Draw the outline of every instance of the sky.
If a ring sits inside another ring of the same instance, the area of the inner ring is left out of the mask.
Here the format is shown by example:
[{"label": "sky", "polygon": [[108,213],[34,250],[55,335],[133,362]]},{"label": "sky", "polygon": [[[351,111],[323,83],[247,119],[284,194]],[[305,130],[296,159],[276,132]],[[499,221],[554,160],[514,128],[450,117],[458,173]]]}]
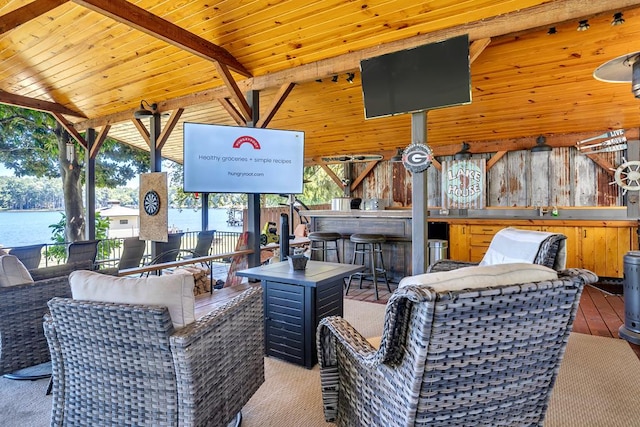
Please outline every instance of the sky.
[{"label": "sky", "polygon": [[0,164],[0,176],[13,176],[13,172],[5,168],[4,165]]}]

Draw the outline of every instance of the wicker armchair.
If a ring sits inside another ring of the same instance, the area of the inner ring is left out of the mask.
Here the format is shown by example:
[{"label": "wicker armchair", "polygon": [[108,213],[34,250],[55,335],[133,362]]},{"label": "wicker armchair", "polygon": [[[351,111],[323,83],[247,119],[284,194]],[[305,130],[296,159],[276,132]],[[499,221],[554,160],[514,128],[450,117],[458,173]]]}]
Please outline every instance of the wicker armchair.
[{"label": "wicker armchair", "polygon": [[[556,270],[562,270],[565,268],[566,254],[566,236],[559,233],[552,233],[541,243],[533,263],[543,265]],[[460,268],[478,265],[480,263],[445,259],[441,259],[433,263],[427,268],[427,272],[437,272],[448,271]],[[528,234],[536,232],[528,230],[522,230]]]},{"label": "wicker armchair", "polygon": [[67,275],[55,278],[7,287],[0,287],[0,375],[10,373],[50,361],[50,353],[43,330],[43,317],[48,311],[47,302],[54,297],[69,297],[71,293]]},{"label": "wicker armchair", "polygon": [[557,280],[470,290],[435,292],[432,287],[412,285],[399,288],[391,297],[387,305],[380,347],[376,349],[341,317],[330,317],[320,320],[317,338],[324,410],[326,421],[335,421],[338,426],[479,426],[542,426],[550,396],[574,319],[583,285],[598,280],[594,274],[586,270],[570,269],[559,273]]},{"label": "wicker armchair", "polygon": [[257,287],[245,291],[221,307],[179,330],[174,330],[167,307],[93,302],[55,298],[49,304],[51,314],[45,318],[45,332],[51,349],[54,385],[53,395],[52,425],[76,425],[109,426],[117,425],[192,426],[196,425],[227,426],[264,381],[262,290]]}]

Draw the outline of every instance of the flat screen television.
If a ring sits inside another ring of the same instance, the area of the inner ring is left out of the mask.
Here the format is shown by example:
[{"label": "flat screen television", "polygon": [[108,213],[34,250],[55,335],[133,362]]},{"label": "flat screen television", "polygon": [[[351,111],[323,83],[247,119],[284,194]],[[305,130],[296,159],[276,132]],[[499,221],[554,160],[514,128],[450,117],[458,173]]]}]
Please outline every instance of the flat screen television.
[{"label": "flat screen television", "polygon": [[365,114],[366,119],[428,110],[471,102],[471,87],[468,34],[439,42],[363,60],[360,64]]},{"label": "flat screen television", "polygon": [[303,192],[304,144],[304,133],[300,131],[267,129],[195,123],[184,123],[183,191],[187,192],[220,193],[298,194]]}]

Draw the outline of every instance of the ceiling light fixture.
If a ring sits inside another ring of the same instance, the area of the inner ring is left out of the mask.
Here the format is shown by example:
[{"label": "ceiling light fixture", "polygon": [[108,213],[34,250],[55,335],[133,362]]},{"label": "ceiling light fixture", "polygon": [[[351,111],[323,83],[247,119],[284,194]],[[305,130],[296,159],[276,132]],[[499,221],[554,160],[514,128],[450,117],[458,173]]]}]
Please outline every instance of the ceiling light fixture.
[{"label": "ceiling light fixture", "polygon": [[621,12],[616,12],[618,13],[614,13],[612,22],[611,23],[612,27],[613,26],[621,25],[625,23],[625,21],[623,17],[623,13]]},{"label": "ceiling light fixture", "polygon": [[552,147],[546,144],[546,138],[543,136],[539,136],[536,140],[536,145],[529,150],[532,152],[547,152],[552,151]]},{"label": "ceiling light fixture", "polygon": [[[145,100],[141,100],[140,104],[140,108],[134,112],[134,118],[139,119],[149,117],[156,113],[157,108],[157,104],[153,103],[154,104],[150,104]],[[145,103],[148,108],[145,108]]]},{"label": "ceiling light fixture", "polygon": [[393,156],[390,158],[390,162],[402,162],[403,160],[403,148],[397,148],[397,153]]},{"label": "ceiling light fixture", "polygon": [[354,79],[355,75],[354,73],[349,73],[348,72],[346,81],[351,84],[352,84]]},{"label": "ceiling light fixture", "polygon": [[462,147],[460,151],[454,154],[454,160],[466,160],[470,159],[472,155],[469,151],[470,145],[464,142],[463,141],[462,146]]},{"label": "ceiling light fixture", "polygon": [[336,82],[338,82],[338,76],[336,75],[334,75],[331,80],[331,81],[335,83]]},{"label": "ceiling light fixture", "polygon": [[547,35],[552,35],[557,34],[557,30],[556,27],[550,27],[547,32]]},{"label": "ceiling light fixture", "polygon": [[631,86],[632,92],[636,98],[640,98],[640,51],[631,53],[613,59],[603,64],[596,69],[593,74],[596,79],[604,82],[619,83],[626,83],[631,82]]},{"label": "ceiling light fixture", "polygon": [[577,31],[585,31],[589,29],[590,27],[588,20],[580,20],[577,29]]}]

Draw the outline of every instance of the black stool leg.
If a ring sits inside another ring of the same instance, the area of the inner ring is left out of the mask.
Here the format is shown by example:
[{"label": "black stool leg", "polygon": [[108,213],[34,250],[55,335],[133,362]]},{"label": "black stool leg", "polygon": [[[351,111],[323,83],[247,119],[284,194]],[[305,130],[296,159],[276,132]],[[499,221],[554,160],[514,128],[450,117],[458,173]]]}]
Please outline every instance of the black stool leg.
[{"label": "black stool leg", "polygon": [[376,260],[377,256],[376,251],[376,243],[371,243],[369,247],[370,252],[371,268],[374,289],[375,295],[375,299],[377,300],[379,299],[377,281],[377,272],[378,270]]},{"label": "black stool leg", "polygon": [[380,257],[381,271],[383,275],[387,288],[390,293],[392,293],[388,279],[386,273],[386,268],[384,264],[384,259],[382,251],[382,247],[380,243],[376,243]]}]

